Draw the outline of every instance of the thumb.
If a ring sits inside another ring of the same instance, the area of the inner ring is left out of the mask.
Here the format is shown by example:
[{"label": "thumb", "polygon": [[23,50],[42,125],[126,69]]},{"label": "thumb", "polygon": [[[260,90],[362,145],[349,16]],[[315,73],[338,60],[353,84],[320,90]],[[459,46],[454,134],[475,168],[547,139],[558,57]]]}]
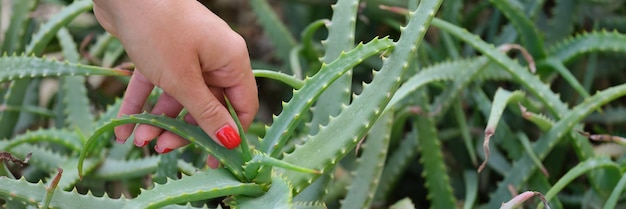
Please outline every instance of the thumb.
[{"label": "thumb", "polygon": [[[209,135],[214,141],[228,149],[234,149],[240,144],[241,140],[234,121],[228,111],[205,84],[203,80],[195,79],[191,79],[191,82],[177,82],[179,85],[173,87],[171,91],[173,96],[188,110],[190,115],[194,118],[203,131]],[[168,92],[168,89],[164,88],[164,91]],[[196,78],[202,78],[200,77],[193,76]]]}]

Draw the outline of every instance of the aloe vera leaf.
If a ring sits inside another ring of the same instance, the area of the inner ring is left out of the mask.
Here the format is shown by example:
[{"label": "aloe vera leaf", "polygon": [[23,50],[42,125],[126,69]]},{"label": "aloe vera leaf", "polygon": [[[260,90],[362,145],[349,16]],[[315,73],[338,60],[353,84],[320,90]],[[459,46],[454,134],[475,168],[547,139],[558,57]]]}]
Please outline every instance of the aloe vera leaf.
[{"label": "aloe vera leaf", "polygon": [[242,195],[255,196],[263,194],[263,187],[256,184],[239,182],[231,173],[225,169],[210,169],[193,174],[192,176],[184,176],[179,180],[170,180],[165,184],[156,184],[153,189],[148,190],[144,190],[135,198],[128,201],[128,203],[121,208],[159,208],[168,205],[208,199],[230,195]]},{"label": "aloe vera leaf", "polygon": [[114,69],[70,63],[47,59],[27,56],[4,56],[0,58],[0,82],[2,82],[16,79],[33,78],[56,76],[74,76],[72,75],[81,76],[94,75],[117,76],[126,76],[130,75],[130,71]]},{"label": "aloe vera leaf", "polygon": [[7,199],[6,201],[5,199],[5,204],[3,205],[5,208],[20,209],[27,209],[28,205],[25,203],[21,201],[13,199]]},{"label": "aloe vera leaf", "polygon": [[478,194],[478,182],[479,180],[477,175],[475,171],[471,170],[467,170],[463,172],[463,177],[465,184],[465,196],[464,200],[463,209],[469,209],[474,208],[474,205],[476,201]]},{"label": "aloe vera leaf", "polygon": [[[322,42],[325,50],[323,57],[319,60],[323,63],[329,63],[340,57],[341,53],[354,48],[356,20],[358,10],[359,0],[340,0],[331,6],[333,13],[331,19],[326,22],[328,32],[328,36]],[[352,84],[352,69],[350,69],[335,81],[321,94],[312,111],[312,119],[309,126],[309,133],[314,134],[319,131],[319,127],[328,124],[329,117],[338,115],[343,106],[349,104]],[[325,185],[318,187],[320,191],[314,192],[321,195],[326,192]],[[320,184],[323,182],[330,183],[330,179],[317,183]],[[307,190],[315,189],[312,187]],[[324,73],[322,71],[317,73]]]},{"label": "aloe vera leaf", "polygon": [[11,8],[11,15],[9,25],[5,32],[2,43],[1,50],[4,54],[5,53],[11,54],[23,51],[27,27],[32,20],[31,13],[35,8],[38,3],[38,0],[24,0],[20,1],[14,1],[10,2],[12,7]]},{"label": "aloe vera leaf", "polygon": [[513,25],[516,29],[519,34],[522,41],[525,47],[534,58],[538,60],[543,58],[547,55],[544,48],[543,37],[536,26],[522,10],[519,6],[511,3],[512,1],[489,0],[490,2],[500,10],[508,19]]},{"label": "aloe vera leaf", "polygon": [[[456,36],[474,47],[490,58],[495,62],[499,64],[510,73],[514,79],[518,81],[531,93],[537,96],[548,109],[551,112],[556,116],[561,117],[566,114],[568,108],[548,86],[544,84],[536,77],[532,76],[520,66],[509,58],[496,50],[491,46],[483,41],[478,37],[458,27],[441,20],[437,19],[433,20],[433,24],[441,29],[445,30]],[[582,138],[570,134],[574,141],[575,152],[582,158],[584,159],[593,154],[590,143]],[[505,188],[501,187],[501,192],[504,192]],[[496,207],[494,201],[492,207]]]},{"label": "aloe vera leaf", "polygon": [[391,209],[413,209],[417,208],[414,204],[410,198],[406,197],[398,201],[389,207]]},{"label": "aloe vera leaf", "polygon": [[509,92],[509,91],[499,88],[494,96],[493,103],[485,131],[484,130],[485,135],[483,145],[483,149],[485,153],[485,159],[478,169],[478,172],[481,172],[485,167],[489,157],[489,143],[491,138],[495,132],[498,124],[502,116],[502,114],[508,103],[513,101],[517,101],[523,98],[524,94],[520,91]]},{"label": "aloe vera leaf", "polygon": [[2,109],[4,111],[9,111],[26,112],[35,115],[45,117],[50,117],[50,118],[55,116],[53,112],[46,108],[38,106],[30,105],[24,105],[19,107],[11,106],[3,106]]},{"label": "aloe vera leaf", "polygon": [[592,86],[597,77],[596,72],[596,66],[598,66],[598,54],[600,53],[590,53],[588,56],[587,60],[587,64],[585,66],[584,74],[582,84],[586,92],[587,91],[591,91]]},{"label": "aloe vera leaf", "polygon": [[100,57],[105,51],[110,43],[114,41],[113,40],[117,39],[109,33],[108,32],[104,32],[97,37],[94,44],[90,47],[88,52],[88,56],[91,56],[92,58],[96,57]]},{"label": "aloe vera leaf", "polygon": [[[9,86],[4,96],[3,103],[2,105],[7,106],[13,106],[17,107],[22,106],[24,99],[24,95],[29,86],[28,78],[25,80],[12,81]],[[6,111],[2,111],[0,114],[0,138],[10,138],[13,136],[15,127],[19,120],[20,112]]]},{"label": "aloe vera leaf", "polygon": [[[335,167],[332,171],[334,173],[326,173],[326,175],[332,175],[331,183],[329,183],[327,187],[324,195],[321,201],[327,202],[328,204],[334,204],[330,206],[335,208],[339,207],[339,199],[345,197],[347,189],[350,184],[352,180],[348,170],[340,165]],[[301,195],[304,191],[300,193]]]},{"label": "aloe vera leaf", "polygon": [[[316,170],[306,168],[298,166],[298,165],[287,163],[283,161],[268,156],[262,153],[258,153],[250,160],[245,163],[244,168],[251,167],[250,165],[256,165],[254,164],[272,166],[294,171],[315,174],[320,174],[320,172]],[[248,172],[247,168],[245,171]]]},{"label": "aloe vera leaf", "polygon": [[310,201],[308,202],[297,201],[293,203],[293,207],[296,209],[326,209],[328,208],[324,202],[317,202],[319,201],[311,202]]},{"label": "aloe vera leaf", "polygon": [[[500,143],[503,139],[512,138],[514,135],[506,121],[498,122],[499,131],[494,133],[494,142],[500,144],[504,148],[505,152],[510,159],[517,159],[523,154],[523,150],[520,144],[515,140],[507,140],[507,143]],[[492,106],[492,101],[486,94],[483,89],[482,89],[477,86],[473,86],[471,90],[469,91],[474,102],[475,106],[485,119],[487,119],[490,117]],[[502,170],[494,169],[497,167],[489,166],[497,172],[504,175],[511,167],[507,160],[503,160],[505,161],[500,163],[505,165],[501,168],[507,168]],[[497,153],[497,148],[492,151]],[[479,147],[477,150],[481,150]],[[505,171],[500,173],[499,171]]]},{"label": "aloe vera leaf", "polygon": [[[355,97],[352,104],[344,109],[336,118],[332,118],[327,126],[319,131],[316,135],[310,137],[305,144],[297,147],[292,153],[284,154],[283,160],[292,163],[297,163],[305,167],[316,169],[325,172],[333,166],[351,150],[355,147],[358,142],[367,132],[382,112],[401,82],[401,77],[408,66],[409,60],[413,58],[416,51],[421,42],[430,22],[440,5],[441,1],[423,1],[417,10],[411,14],[410,20],[390,56],[384,60],[382,69],[374,74],[374,79],[364,89],[361,95]],[[316,176],[286,171],[283,173],[294,185],[297,194],[317,177]],[[306,160],[311,156],[319,156],[319,160]],[[343,59],[338,57],[337,62]]]},{"label": "aloe vera leaf", "polygon": [[[75,1],[74,3],[64,8],[39,28],[38,32],[34,35],[30,43],[26,48],[26,54],[32,55],[36,56],[42,54],[45,47],[54,36],[60,28],[68,23],[80,14],[91,9],[93,5],[92,1]],[[4,104],[11,106],[21,106],[23,102],[27,87],[30,80],[31,79],[22,79],[12,81],[8,91],[5,95]],[[1,112],[0,117],[0,138],[9,138],[12,134],[17,120],[19,116],[19,112]],[[3,65],[0,69],[6,69]],[[27,75],[21,74],[23,78]]]},{"label": "aloe vera leaf", "polygon": [[159,161],[159,156],[151,156],[143,158],[127,160],[105,159],[95,170],[90,173],[90,177],[99,179],[108,180],[122,180],[122,179],[139,177],[156,171]]},{"label": "aloe vera leaf", "polygon": [[474,80],[482,81],[483,80],[510,80],[512,79],[509,73],[505,70],[483,57],[475,57],[477,58],[463,59],[440,63],[425,68],[418,73],[411,77],[405,82],[401,86],[394,95],[387,107],[398,107],[400,101],[408,97],[413,92],[425,85],[432,82],[455,79],[458,75],[460,70],[468,67],[466,66],[483,65],[485,69],[476,74]]},{"label": "aloe vera leaf", "polygon": [[93,7],[93,2],[91,1],[79,0],[81,1],[75,1],[69,5],[65,7],[60,11],[53,16],[44,24],[39,28],[38,32],[34,34],[31,41],[26,49],[27,54],[40,55],[48,44],[54,37],[58,30],[65,26],[77,16],[85,12],[90,11]]},{"label": "aloe vera leaf", "polygon": [[578,5],[580,5],[578,2],[565,0],[556,0],[551,13],[552,17],[548,23],[547,31],[545,32],[546,36],[546,42],[553,43],[559,40],[562,40],[570,35],[574,30],[575,20],[579,14],[577,10]]},{"label": "aloe vera leaf", "polygon": [[473,165],[477,165],[476,151],[475,150],[473,144],[471,135],[470,130],[467,124],[467,120],[462,106],[463,105],[461,100],[460,99],[455,102],[453,109],[455,118],[458,123],[458,128],[461,133],[462,139],[471,161]]},{"label": "aloe vera leaf", "polygon": [[416,129],[414,129],[406,135],[399,144],[397,149],[391,152],[386,163],[380,178],[380,182],[374,197],[374,203],[384,202],[391,191],[397,183],[406,168],[409,164],[414,159],[417,154],[419,143],[417,137],[417,133]]},{"label": "aloe vera leaf", "polygon": [[[101,65],[105,67],[109,67],[114,66],[115,62],[121,58],[125,53],[126,52],[123,46],[119,40],[115,39],[107,46],[106,52],[105,50],[102,58],[102,62]],[[134,65],[131,62],[131,66]]]},{"label": "aloe vera leaf", "polygon": [[[23,98],[21,106],[39,106],[40,93],[42,80],[40,79],[33,79],[28,85]],[[35,115],[29,112],[21,112],[15,125],[13,132],[16,134],[20,133],[30,128],[33,124],[37,122]]]},{"label": "aloe vera leaf", "polygon": [[11,172],[4,161],[5,160],[1,161],[0,162],[0,176],[2,176],[13,179],[17,178],[11,173]]},{"label": "aloe vera leaf", "polygon": [[[24,158],[28,153],[32,153],[29,163],[29,165],[32,165],[42,170],[50,172],[54,171],[64,162],[69,161],[68,157],[59,154],[48,149],[37,146],[26,144],[22,144],[11,149],[11,153],[15,156],[19,158]],[[7,141],[0,141],[0,150],[3,150],[2,147],[7,144]]]},{"label": "aloe vera leaf", "polygon": [[[104,197],[96,197],[89,193],[86,195],[81,195],[75,190],[70,192],[62,191],[56,191],[50,202],[50,208],[91,208],[95,209],[102,208],[121,208],[127,200],[123,199],[112,199],[105,195]],[[24,178],[17,180],[10,179],[5,177],[0,177],[0,197],[10,197],[13,199],[19,200],[30,205],[39,206],[44,198],[46,187],[42,182],[34,183],[27,182]]]},{"label": "aloe vera leaf", "polygon": [[79,151],[82,144],[81,140],[77,137],[75,133],[66,130],[50,129],[40,129],[33,131],[28,131],[25,133],[17,136],[11,140],[4,146],[2,150],[11,150],[15,147],[22,144],[26,143],[49,142],[61,145],[74,151]]},{"label": "aloe vera leaf", "polygon": [[318,53],[315,48],[314,41],[314,36],[316,31],[321,27],[329,24],[331,20],[325,19],[321,19],[315,21],[311,23],[303,30],[301,34],[302,50],[303,54],[311,61],[315,61],[319,62],[319,57]]},{"label": "aloe vera leaf", "polygon": [[247,209],[256,209],[263,205],[264,208],[285,209],[289,209],[293,208],[292,197],[292,186],[287,180],[282,177],[277,175],[273,175],[271,181],[272,183],[268,191],[264,194],[258,197],[254,198],[242,196],[235,196],[231,202],[226,202],[234,208]]},{"label": "aloe vera leaf", "polygon": [[599,31],[594,31],[590,33],[584,33],[566,39],[549,47],[548,54],[562,63],[567,63],[584,54],[592,52],[598,52],[605,51],[609,52],[626,53],[626,34],[622,34],[615,31],[613,32]]},{"label": "aloe vera leaf", "polygon": [[[159,156],[152,156],[148,157],[128,160],[107,158],[102,161],[95,170],[90,173],[89,177],[104,180],[120,180],[132,178],[141,177],[155,172],[160,162]],[[178,160],[173,164],[177,165],[177,170],[179,170],[183,173],[190,175],[196,172],[197,169],[190,164],[182,160]]]},{"label": "aloe vera leaf", "polygon": [[393,123],[393,110],[380,116],[378,120],[374,124],[361,148],[363,151],[360,158],[357,159],[358,167],[352,173],[353,178],[348,190],[346,197],[342,201],[341,209],[358,208],[370,208],[373,199],[379,183],[378,179],[381,177],[385,163],[390,139],[391,130]]},{"label": "aloe vera leaf", "polygon": [[615,186],[610,196],[605,203],[603,209],[611,209],[616,208],[617,203],[619,199],[619,198],[623,191],[625,186],[626,186],[626,175],[622,175],[622,176],[619,181]]},{"label": "aloe vera leaf", "polygon": [[[304,119],[300,116],[308,110],[323,91],[335,80],[351,68],[361,62],[368,57],[381,52],[386,49],[392,47],[392,41],[387,38],[381,39],[374,39],[368,43],[359,45],[351,51],[342,54],[339,59],[327,65],[323,64],[321,72],[308,79],[305,80],[305,85],[300,89],[295,91],[289,103],[283,104],[283,110],[278,116],[274,118],[272,126],[267,131],[264,138],[261,142],[260,151],[271,154],[269,156],[275,158],[282,154],[284,146],[298,123]],[[270,181],[269,176],[270,172],[265,168],[261,168],[259,177],[255,180],[259,182]],[[246,170],[252,171],[257,169],[252,166]]]},{"label": "aloe vera leaf", "polygon": [[[244,129],[238,117],[236,112],[233,107],[229,99],[225,96],[224,95],[224,99],[226,103],[228,111],[236,124],[240,137],[241,142],[240,145],[242,156],[243,161],[247,162],[251,160],[252,159],[252,155],[250,146],[247,144],[249,143],[246,136]],[[180,114],[183,115],[185,114]]]},{"label": "aloe vera leaf", "polygon": [[252,0],[249,2],[252,9],[259,19],[259,22],[262,26],[275,47],[279,59],[285,62],[289,60],[289,54],[291,49],[295,47],[297,43],[294,37],[289,31],[284,24],[278,17],[276,13],[272,10],[270,6],[266,0]]},{"label": "aloe vera leaf", "polygon": [[217,144],[206,135],[206,133],[196,126],[191,125],[185,122],[167,117],[148,114],[144,113],[145,114],[139,114],[124,116],[118,119],[113,119],[99,127],[94,132],[83,146],[83,149],[81,150],[78,164],[79,174],[83,175],[82,168],[82,163],[88,152],[90,152],[98,142],[100,135],[110,131],[116,126],[126,124],[135,124],[140,123],[152,125],[166,130],[178,135],[203,148],[215,157],[220,160],[220,163],[230,170],[238,179],[243,179],[242,169],[243,161],[238,150],[229,150]]},{"label": "aloe vera leaf", "polygon": [[532,122],[536,125],[543,131],[547,131],[552,127],[555,122],[546,116],[542,114],[538,114],[527,111],[525,107],[520,104],[520,108],[522,116],[526,119]]},{"label": "aloe vera leaf", "polygon": [[[533,148],[539,159],[543,159],[558,142],[566,135],[570,135],[571,129],[587,115],[602,105],[607,103],[619,97],[626,95],[626,83],[603,90],[597,93],[577,106],[561,118],[550,130],[550,131],[541,136],[535,143]],[[531,173],[535,171],[536,167],[533,164],[532,160],[528,155],[524,155],[509,172],[505,179],[500,184],[493,196],[489,205],[494,206],[498,205],[498,202],[508,198],[510,195],[506,190],[507,185],[511,184],[518,188],[520,184],[528,179]]]},{"label": "aloe vera leaf", "polygon": [[[545,195],[545,200],[549,201],[554,197],[566,186],[572,181],[581,175],[589,171],[600,168],[614,169],[619,172],[620,168],[616,163],[607,158],[591,158],[579,163],[578,165],[571,169],[556,182],[552,187]],[[541,209],[544,206],[538,205],[537,208]]]},{"label": "aloe vera leaf", "polygon": [[532,147],[530,141],[527,136],[523,133],[521,132],[516,133],[517,137],[521,142],[526,153],[532,160],[536,167],[538,167],[545,176],[548,177],[549,175],[548,171],[532,149]]},{"label": "aloe vera leaf", "polygon": [[[541,192],[543,194],[548,191],[552,187],[552,183],[550,183],[547,177],[541,173],[539,172],[535,172],[528,181],[527,185],[524,187],[528,188],[532,188],[535,191]],[[560,199],[560,196],[559,198],[555,198],[550,201],[549,205],[551,209],[564,209],[563,204]]]},{"label": "aloe vera leaf", "polygon": [[375,39],[366,44],[361,44],[354,49],[344,54],[337,60],[327,65],[323,65],[322,69],[330,69],[320,71],[325,73],[319,73],[312,77],[306,80],[302,88],[295,91],[291,100],[287,103],[283,105],[283,111],[273,120],[273,124],[267,131],[260,148],[261,152],[270,153],[270,157],[276,157],[282,152],[282,148],[298,123],[302,120],[301,115],[308,110],[319,95],[336,79],[352,67],[358,64],[364,59],[380,52],[392,46],[391,40],[385,38],[381,39]]},{"label": "aloe vera leaf", "polygon": [[411,77],[405,82],[401,86],[393,96],[386,108],[393,107],[400,101],[405,98],[413,92],[423,86],[429,83],[434,81],[449,80],[453,79],[460,73],[459,70],[467,66],[480,66],[487,63],[488,59],[483,57],[481,58],[468,60],[464,60],[457,62],[447,62],[426,68],[422,70],[416,75]]},{"label": "aloe vera leaf", "polygon": [[327,198],[327,194],[331,192],[331,188],[335,188],[333,187],[336,186],[336,181],[334,181],[334,177],[329,173],[325,173],[315,181],[308,187],[294,197],[295,203],[300,202],[314,201],[323,200]]},{"label": "aloe vera leaf", "polygon": [[[330,63],[339,58],[344,51],[348,51],[354,47],[354,37],[357,13],[359,0],[338,0],[336,4],[332,5],[333,15],[327,26],[328,30],[328,37],[322,42],[326,49],[324,56],[320,59],[324,63]],[[319,97],[314,109],[309,133],[312,135],[319,131],[319,126],[328,124],[329,117],[338,115],[344,105],[349,104],[350,100],[352,80],[352,70],[348,69],[343,75],[335,80]],[[324,73],[323,68],[319,73]]]},{"label": "aloe vera leaf", "polygon": [[[442,8],[441,13],[442,18],[450,21],[455,24],[459,24],[461,17],[463,5],[464,4],[462,0],[450,0],[442,2]],[[459,41],[454,39],[447,33],[444,32],[440,34],[441,40],[445,47],[446,51],[450,58],[455,59],[459,59],[461,50],[459,50],[460,45]]]},{"label": "aloe vera leaf", "polygon": [[[63,170],[63,174],[60,179],[58,183],[57,187],[62,190],[69,190],[73,188],[75,184],[79,179],[78,171],[76,166],[78,159],[74,158],[66,161],[62,163],[59,167]],[[89,172],[96,168],[99,164],[102,159],[94,159],[90,158],[85,161],[85,172]],[[50,182],[50,180],[47,181]]]},{"label": "aloe vera leaf", "polygon": [[442,20],[434,19],[433,21],[433,25],[441,29],[449,32],[453,35],[471,45],[481,52],[486,56],[490,57],[493,61],[501,65],[506,70],[510,72],[514,80],[518,81],[530,92],[534,95],[537,95],[540,100],[549,108],[549,110],[559,116],[565,113],[568,109],[566,105],[559,100],[557,95],[550,90],[548,86],[542,83],[537,77],[533,76],[526,70],[517,63],[513,61],[503,53],[496,50],[493,46],[486,43],[477,36],[470,33],[466,30],[450,24]]},{"label": "aloe vera leaf", "polygon": [[178,179],[178,160],[180,156],[180,152],[176,150],[172,152],[168,153],[159,155],[159,159],[156,168],[156,170],[152,178],[155,183],[160,184],[166,184],[168,179]]},{"label": "aloe vera leaf", "polygon": [[268,78],[282,82],[288,85],[294,89],[299,89],[304,85],[304,81],[301,80],[293,76],[289,75],[279,72],[269,70],[255,69],[253,70],[252,70],[255,77],[260,78]]},{"label": "aloe vera leaf", "polygon": [[420,152],[420,162],[423,166],[422,176],[425,178],[425,185],[428,190],[427,199],[431,201],[431,208],[455,208],[456,205],[445,163],[443,157],[441,143],[437,136],[436,124],[432,118],[426,116],[430,111],[427,106],[425,91],[423,91],[422,99],[417,103],[422,107],[425,114],[419,115],[415,117],[419,143],[418,151]]},{"label": "aloe vera leaf", "polygon": [[[86,79],[81,76],[64,76],[60,78],[60,89],[63,91],[61,101],[62,99],[64,109],[63,111],[66,116],[65,122],[67,123],[68,128],[77,128],[81,131],[83,135],[90,135],[93,129],[93,125],[95,120],[92,113],[91,114],[89,99],[87,96],[87,89],[85,85]],[[63,54],[66,60],[73,63],[79,62],[80,56],[77,50],[77,46],[68,30],[66,28],[62,28],[56,33],[63,51]]]},{"label": "aloe vera leaf", "polygon": [[302,78],[303,71],[302,69],[302,65],[300,61],[300,55],[302,52],[303,48],[304,47],[300,44],[291,49],[289,53],[289,67],[291,71],[296,78]]},{"label": "aloe vera leaf", "polygon": [[79,52],[78,52],[76,43],[74,41],[72,36],[69,31],[66,27],[62,27],[57,31],[56,35],[56,39],[57,38],[62,49],[62,53],[65,60],[69,62],[75,63],[79,62],[80,56]]},{"label": "aloe vera leaf", "polygon": [[459,95],[461,95],[463,89],[466,88],[483,69],[487,62],[478,62],[474,65],[469,66],[464,70],[458,73],[454,79],[452,85],[448,88],[439,96],[434,101],[431,109],[435,112],[435,121],[439,121],[444,117],[444,113],[448,112],[449,107],[456,101]]},{"label": "aloe vera leaf", "polygon": [[582,85],[568,69],[558,60],[554,58],[549,58],[544,61],[548,66],[549,66],[556,70],[579,95],[584,99],[585,99],[591,96],[589,94]]}]

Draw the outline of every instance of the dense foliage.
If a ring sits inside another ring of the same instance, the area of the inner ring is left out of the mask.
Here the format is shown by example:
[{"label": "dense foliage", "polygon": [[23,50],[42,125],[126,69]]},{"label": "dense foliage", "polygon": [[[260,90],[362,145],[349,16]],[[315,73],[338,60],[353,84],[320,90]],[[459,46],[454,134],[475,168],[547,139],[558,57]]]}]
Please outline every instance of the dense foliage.
[{"label": "dense foliage", "polygon": [[[144,113],[116,118],[122,91],[132,70],[121,44],[94,22],[91,0],[62,1],[15,0],[3,1],[1,46],[0,71],[1,92],[0,135],[0,204],[4,208],[222,208],[513,208],[523,204],[533,207],[568,208],[626,208],[624,167],[626,106],[622,98],[626,93],[623,56],[626,51],[626,8],[623,1],[585,0],[572,1],[506,0],[407,0],[286,0],[270,3],[266,0],[232,1],[221,4],[209,1],[205,4],[230,22],[248,41],[261,94],[262,110],[238,149],[228,150],[214,143],[201,129],[174,118]],[[148,147],[136,148],[132,143],[116,144],[112,136],[115,125],[145,123],[161,127],[192,141],[191,145],[160,156]],[[219,159],[222,168],[208,169],[204,163],[208,153]],[[234,19],[245,19],[252,11],[258,26],[247,26]],[[162,92],[156,89],[151,96],[152,104]],[[234,6],[239,12],[229,13]]]}]

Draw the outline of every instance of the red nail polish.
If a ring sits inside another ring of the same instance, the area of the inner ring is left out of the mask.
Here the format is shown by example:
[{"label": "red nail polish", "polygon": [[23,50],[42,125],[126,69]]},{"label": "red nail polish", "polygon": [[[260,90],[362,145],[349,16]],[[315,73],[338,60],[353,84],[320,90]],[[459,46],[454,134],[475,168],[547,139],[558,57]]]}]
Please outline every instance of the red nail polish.
[{"label": "red nail polish", "polygon": [[222,144],[222,145],[228,149],[233,149],[237,147],[240,143],[241,141],[240,137],[236,131],[229,125],[227,125],[219,129],[216,133],[216,135],[218,139]]},{"label": "red nail polish", "polygon": [[156,144],[154,148],[155,150],[155,151],[161,154],[165,154],[170,152],[174,150],[173,149],[165,148],[163,150],[159,150],[161,149],[158,147],[158,143],[157,146]]},{"label": "red nail polish", "polygon": [[143,141],[142,144],[139,144],[139,142],[135,140],[134,143],[134,144],[139,147],[143,147],[149,142],[147,141]]}]

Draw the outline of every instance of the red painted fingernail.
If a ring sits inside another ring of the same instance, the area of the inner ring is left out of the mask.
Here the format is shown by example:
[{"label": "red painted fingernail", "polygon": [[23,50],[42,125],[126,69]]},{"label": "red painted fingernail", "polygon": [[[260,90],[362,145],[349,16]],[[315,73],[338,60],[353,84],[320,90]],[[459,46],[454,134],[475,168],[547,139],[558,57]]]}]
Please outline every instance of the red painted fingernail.
[{"label": "red painted fingernail", "polygon": [[233,149],[237,147],[240,143],[241,141],[240,137],[236,131],[229,125],[227,125],[217,130],[216,135],[218,139],[222,144],[222,145],[228,149]]},{"label": "red painted fingernail", "polygon": [[134,144],[139,147],[143,147],[149,142],[147,141],[143,141],[142,144],[138,144],[141,143],[136,140],[134,140]]},{"label": "red painted fingernail", "polygon": [[155,148],[155,151],[161,154],[165,154],[170,152],[174,149],[165,148],[161,150],[158,145],[159,144],[155,145],[154,150]]}]

